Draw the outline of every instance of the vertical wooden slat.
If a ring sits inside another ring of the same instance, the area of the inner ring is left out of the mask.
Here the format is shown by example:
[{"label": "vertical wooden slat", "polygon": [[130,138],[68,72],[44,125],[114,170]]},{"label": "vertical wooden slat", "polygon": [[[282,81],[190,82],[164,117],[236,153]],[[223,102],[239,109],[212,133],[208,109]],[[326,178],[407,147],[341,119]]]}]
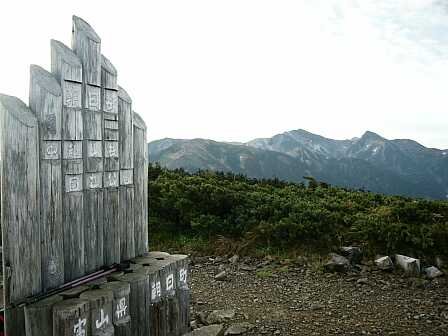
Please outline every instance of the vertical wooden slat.
[{"label": "vertical wooden slat", "polygon": [[40,336],[44,335],[49,336],[58,336],[53,334],[53,306],[57,303],[62,301],[63,299],[60,295],[55,295],[26,306],[24,311],[25,315],[25,322],[26,336]]},{"label": "vertical wooden slat", "polygon": [[145,274],[136,272],[134,273],[128,273],[118,279],[122,281],[130,283],[130,298],[129,302],[132,330],[132,336],[145,336],[149,335],[149,327],[147,311],[147,300],[150,291],[148,278]]},{"label": "vertical wooden slat", "polygon": [[30,93],[29,104],[31,109],[36,115],[39,125],[40,149],[40,211],[42,246],[42,278],[44,291],[64,284],[64,261],[62,219],[62,156],[61,151],[62,115],[62,89],[52,74],[38,66],[33,65],[31,69],[30,78]]},{"label": "vertical wooden slat", "polygon": [[5,307],[27,296],[39,294],[42,290],[39,205],[40,198],[39,189],[39,174],[38,125],[36,117],[26,105],[17,98],[4,95],[0,95],[1,173],[1,222],[3,255]]},{"label": "vertical wooden slat", "polygon": [[85,254],[84,217],[83,173],[84,173],[82,140],[84,132],[82,118],[82,65],[80,59],[66,46],[60,42],[53,40],[51,44],[52,66],[52,72],[60,82],[62,90],[62,144],[63,200],[63,216],[62,221],[64,253],[64,264],[65,282],[85,275]]},{"label": "vertical wooden slat", "polygon": [[[93,272],[102,266],[104,262],[104,194],[102,189],[103,185],[103,135],[103,126],[101,102],[101,40],[91,26],[79,17],[73,16],[73,25],[72,46],[73,50],[81,60],[83,71],[82,99],[84,136],[83,147],[85,172],[84,177],[84,214],[85,248],[86,257],[85,261],[86,273]],[[106,202],[106,207],[110,206]]]},{"label": "vertical wooden slat", "polygon": [[101,285],[101,289],[105,289],[113,291],[114,296],[112,313],[113,315],[113,321],[115,332],[115,336],[128,336],[132,335],[131,325],[130,308],[129,306],[130,302],[130,287],[129,283],[120,281],[114,281]]},{"label": "vertical wooden slat", "polygon": [[99,289],[91,290],[85,292],[80,295],[80,299],[84,299],[89,301],[90,311],[90,322],[88,322],[88,327],[91,336],[110,336],[114,334],[112,310],[113,296],[113,292],[109,290]]},{"label": "vertical wooden slat", "polygon": [[57,303],[53,307],[53,331],[55,336],[71,336],[78,335],[91,336],[88,328],[90,320],[89,313],[89,301],[75,298],[76,299],[70,299]]},{"label": "vertical wooden slat", "polygon": [[137,113],[133,112],[133,126],[134,130],[133,134],[134,186],[134,218],[135,256],[142,256],[148,249],[148,196],[147,191],[148,185],[148,176],[147,172],[148,168],[147,157],[146,126],[144,122]]}]

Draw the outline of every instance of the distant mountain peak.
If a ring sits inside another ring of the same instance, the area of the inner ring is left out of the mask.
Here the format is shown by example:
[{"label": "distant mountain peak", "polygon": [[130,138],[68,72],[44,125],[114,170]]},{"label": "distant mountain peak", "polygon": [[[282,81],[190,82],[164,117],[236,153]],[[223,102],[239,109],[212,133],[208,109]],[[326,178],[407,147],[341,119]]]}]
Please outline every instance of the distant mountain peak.
[{"label": "distant mountain peak", "polygon": [[299,128],[266,138],[255,139],[246,143],[218,142],[206,139],[181,140],[167,138],[149,143],[150,160],[171,168],[183,168],[190,171],[201,169],[219,170],[245,174],[250,177],[265,178],[275,177],[291,181],[301,181],[303,176],[312,176],[321,181],[336,185],[353,188],[364,188],[375,192],[444,199],[448,192],[448,150],[442,150],[427,148],[413,140],[405,139],[389,140],[372,131],[366,131],[361,137],[344,140],[334,140]]}]

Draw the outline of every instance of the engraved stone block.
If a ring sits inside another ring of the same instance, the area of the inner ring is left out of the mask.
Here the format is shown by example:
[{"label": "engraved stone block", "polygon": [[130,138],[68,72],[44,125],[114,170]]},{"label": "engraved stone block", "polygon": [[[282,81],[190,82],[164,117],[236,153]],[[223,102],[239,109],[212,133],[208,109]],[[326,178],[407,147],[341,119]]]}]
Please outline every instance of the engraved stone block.
[{"label": "engraved stone block", "polygon": [[68,81],[63,81],[62,85],[63,95],[63,105],[67,107],[77,108],[81,108],[82,107],[81,102],[81,91],[82,87],[81,83]]},{"label": "engraved stone block", "polygon": [[87,141],[87,157],[101,158],[102,156],[102,142],[100,141]]},{"label": "engraved stone block", "polygon": [[133,184],[133,169],[128,169],[130,170],[121,170],[120,173],[120,185],[128,185]]},{"label": "engraved stone block", "polygon": [[93,86],[91,85],[87,85],[86,88],[86,95],[85,106],[86,108],[91,110],[98,111],[101,109],[100,92],[100,87]]},{"label": "engraved stone block", "polygon": [[118,187],[119,185],[119,172],[117,171],[113,171],[115,172],[105,172],[104,175],[104,187]]},{"label": "engraved stone block", "polygon": [[82,157],[82,141],[64,141],[63,144],[63,158],[66,159],[81,159]]},{"label": "engraved stone block", "polygon": [[77,174],[79,175],[65,175],[65,191],[68,192],[73,192],[82,191],[82,174]]},{"label": "engraved stone block", "polygon": [[119,121],[105,120],[104,123],[104,128],[107,129],[118,130],[119,127],[118,122]]},{"label": "engraved stone block", "polygon": [[42,144],[42,158],[46,160],[51,160],[60,159],[61,157],[60,152],[61,154],[61,142],[59,141],[44,141]]},{"label": "engraved stone block", "polygon": [[89,173],[85,174],[86,185],[86,189],[93,189],[102,188],[103,182],[103,174],[100,172],[96,172],[98,173]]},{"label": "engraved stone block", "polygon": [[114,90],[112,90],[104,89],[103,94],[103,111],[109,113],[117,114],[118,112],[118,92]]},{"label": "engraved stone block", "polygon": [[104,142],[105,148],[105,157],[108,158],[118,158],[119,156],[118,147],[119,143],[116,141],[106,141]]}]

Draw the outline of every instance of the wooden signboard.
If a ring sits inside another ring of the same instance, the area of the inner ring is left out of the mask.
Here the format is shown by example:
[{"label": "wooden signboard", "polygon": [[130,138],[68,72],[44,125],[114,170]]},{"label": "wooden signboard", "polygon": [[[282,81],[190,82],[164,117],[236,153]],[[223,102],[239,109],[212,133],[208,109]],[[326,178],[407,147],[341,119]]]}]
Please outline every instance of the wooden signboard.
[{"label": "wooden signboard", "polygon": [[[111,61],[101,54],[101,39],[87,22],[74,15],[71,48],[58,41],[51,40],[51,69],[48,71],[36,65],[31,66],[29,107],[15,97],[0,95],[0,116],[1,138],[0,154],[1,190],[1,217],[4,287],[4,303],[6,311],[6,328],[9,336],[24,333],[14,326],[19,318],[11,319],[8,325],[8,316],[24,316],[22,305],[38,295],[45,294],[101,269],[143,255],[148,249],[147,155],[146,126],[140,116],[132,110],[132,101],[128,93],[118,85],[117,72]],[[96,333],[91,324],[84,325],[83,319],[94,313],[86,307],[94,306],[101,313],[101,309],[90,292],[81,300],[58,304],[54,330],[64,330],[63,314],[72,314],[73,322],[81,329],[89,328]]]}]

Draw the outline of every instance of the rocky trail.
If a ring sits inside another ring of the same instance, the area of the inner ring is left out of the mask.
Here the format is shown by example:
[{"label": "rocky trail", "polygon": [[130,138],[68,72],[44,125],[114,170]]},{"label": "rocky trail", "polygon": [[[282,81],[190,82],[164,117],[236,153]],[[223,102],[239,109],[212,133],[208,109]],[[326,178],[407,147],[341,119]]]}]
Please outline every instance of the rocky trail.
[{"label": "rocky trail", "polygon": [[191,315],[194,336],[233,335],[427,335],[448,335],[448,286],[446,277],[439,277],[432,280],[409,276],[397,271],[384,272],[371,263],[367,265],[358,265],[343,273],[323,273],[321,268],[306,259],[276,261],[271,259],[263,260],[248,258],[240,259],[236,256],[229,259],[221,257],[193,257],[191,271],[191,288],[192,292]]}]

